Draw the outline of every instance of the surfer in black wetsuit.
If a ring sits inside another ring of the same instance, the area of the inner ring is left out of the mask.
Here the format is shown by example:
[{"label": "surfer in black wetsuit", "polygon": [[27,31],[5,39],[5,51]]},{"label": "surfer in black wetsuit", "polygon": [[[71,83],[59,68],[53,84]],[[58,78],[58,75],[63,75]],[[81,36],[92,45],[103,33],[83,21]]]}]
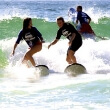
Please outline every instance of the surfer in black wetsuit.
[{"label": "surfer in black wetsuit", "polygon": [[36,66],[35,62],[32,56],[36,53],[40,51],[41,51],[42,47],[42,45],[43,39],[41,33],[36,29],[38,28],[32,27],[32,19],[30,18],[26,18],[25,20],[24,18],[23,25],[23,29],[21,30],[15,43],[14,46],[12,53],[13,56],[15,52],[15,50],[17,46],[20,42],[20,41],[24,39],[30,48],[29,49],[24,56],[23,61],[22,59],[23,64],[26,60],[27,62],[29,59],[33,66]]},{"label": "surfer in black wetsuit", "polygon": [[57,23],[59,27],[59,29],[57,33],[56,39],[51,43],[50,44],[48,47],[49,49],[50,47],[51,46],[57,43],[61,37],[61,35],[65,36],[69,41],[69,48],[68,48],[66,61],[70,64],[76,63],[77,61],[76,62],[76,57],[74,55],[76,51],[80,48],[82,44],[82,40],[81,36],[78,32],[74,27],[74,26],[69,23],[65,23],[64,19],[62,17],[58,17],[60,18],[57,18]]}]

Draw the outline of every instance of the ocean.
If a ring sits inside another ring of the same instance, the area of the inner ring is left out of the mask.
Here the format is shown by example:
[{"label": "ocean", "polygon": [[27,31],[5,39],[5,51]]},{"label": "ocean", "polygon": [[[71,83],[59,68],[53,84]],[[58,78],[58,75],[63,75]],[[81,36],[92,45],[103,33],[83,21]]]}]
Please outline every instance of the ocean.
[{"label": "ocean", "polygon": [[[110,39],[110,1],[101,0],[95,1],[96,0],[82,1],[79,0],[75,1],[48,1],[26,0],[22,1],[14,0],[0,0],[0,110],[110,110]],[[68,65],[66,61],[66,57],[68,46],[68,40],[62,36],[61,40],[57,44],[53,46],[48,50],[48,46],[55,38],[57,33],[58,27],[56,23],[56,18],[60,16],[64,17],[66,22],[70,22],[68,15],[68,9],[71,7],[75,8],[79,5],[83,5],[83,11],[87,13],[92,19],[91,24],[90,24],[97,36],[106,37],[108,40],[103,40],[98,37],[96,41],[89,39],[83,39],[83,45],[75,54],[78,63],[82,64],[86,67],[88,74],[80,75],[76,77],[70,77],[63,71]],[[27,17],[31,17],[33,24],[42,34],[46,42],[44,44],[41,52],[37,53],[33,56],[35,60],[38,65],[46,65],[49,67],[50,71],[49,75],[45,77],[40,77],[36,72],[34,68],[27,68],[23,65],[21,63],[22,58],[28,49],[27,45],[23,40],[16,49],[16,52],[14,56],[11,56],[11,53],[19,32],[22,28],[23,19]]]}]

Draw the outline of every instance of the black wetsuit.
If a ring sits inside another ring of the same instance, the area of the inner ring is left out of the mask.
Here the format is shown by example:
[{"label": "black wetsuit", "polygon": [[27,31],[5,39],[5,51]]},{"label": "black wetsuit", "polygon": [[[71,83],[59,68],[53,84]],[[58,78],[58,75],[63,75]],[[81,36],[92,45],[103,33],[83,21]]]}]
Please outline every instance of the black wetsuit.
[{"label": "black wetsuit", "polygon": [[42,40],[42,36],[40,32],[34,27],[33,27],[30,29],[24,30],[26,31],[21,30],[18,36],[18,38],[16,42],[18,45],[19,43],[22,39],[24,39],[29,46],[30,47],[34,47],[32,46],[36,45],[36,43],[40,40]]},{"label": "black wetsuit", "polygon": [[82,38],[80,34],[78,32],[74,27],[72,24],[68,23],[64,23],[63,27],[58,30],[56,39],[60,39],[61,35],[65,36],[67,39],[71,40],[72,34],[75,33],[76,35],[73,41],[72,42],[71,46],[69,46],[68,50],[73,50],[74,52],[78,50],[82,44]]}]

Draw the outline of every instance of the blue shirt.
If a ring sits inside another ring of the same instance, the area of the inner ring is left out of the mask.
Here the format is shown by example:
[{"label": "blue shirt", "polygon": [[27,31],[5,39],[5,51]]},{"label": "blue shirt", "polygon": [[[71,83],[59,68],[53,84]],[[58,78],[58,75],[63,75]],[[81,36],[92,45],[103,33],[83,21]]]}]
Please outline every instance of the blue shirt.
[{"label": "blue shirt", "polygon": [[87,23],[88,23],[88,19],[91,19],[87,14],[81,11],[80,10],[77,14],[77,20],[79,20],[80,24]]},{"label": "blue shirt", "polygon": [[26,31],[21,30],[18,36],[16,43],[19,44],[19,43],[23,38],[29,46],[29,47],[33,47],[36,43],[37,41],[42,40],[42,36],[41,33],[36,29],[38,28],[33,27],[30,29],[24,30]]}]

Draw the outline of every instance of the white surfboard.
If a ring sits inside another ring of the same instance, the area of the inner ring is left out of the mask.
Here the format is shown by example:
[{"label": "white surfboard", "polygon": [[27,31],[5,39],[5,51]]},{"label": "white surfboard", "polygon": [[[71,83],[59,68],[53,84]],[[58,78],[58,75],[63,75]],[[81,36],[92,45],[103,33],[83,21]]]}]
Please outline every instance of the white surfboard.
[{"label": "white surfboard", "polygon": [[36,67],[36,72],[40,74],[40,76],[45,76],[49,75],[49,68],[45,65],[39,65],[37,66]]},{"label": "white surfboard", "polygon": [[68,13],[69,18],[74,25],[76,20],[77,15],[77,11],[73,8],[69,8]]},{"label": "white surfboard", "polygon": [[87,73],[86,69],[82,64],[74,63],[74,64],[67,66],[64,71],[66,73],[70,76],[76,76],[82,74],[86,74]]}]

